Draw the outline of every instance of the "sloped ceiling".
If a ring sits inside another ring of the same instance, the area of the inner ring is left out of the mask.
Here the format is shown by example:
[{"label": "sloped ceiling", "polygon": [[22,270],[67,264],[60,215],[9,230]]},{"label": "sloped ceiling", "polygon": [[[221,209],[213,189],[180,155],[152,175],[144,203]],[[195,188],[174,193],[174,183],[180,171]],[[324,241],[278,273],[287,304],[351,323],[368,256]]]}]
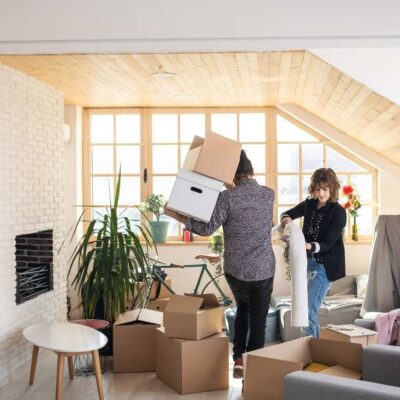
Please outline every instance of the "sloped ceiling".
[{"label": "sloped ceiling", "polygon": [[[289,51],[283,52],[137,54],[124,54],[5,56],[0,56],[0,62],[42,80],[64,92],[66,104],[76,104],[88,107],[226,107],[269,106],[292,103],[319,117],[356,140],[376,151],[400,166],[400,107],[307,51]],[[153,72],[171,72],[177,74],[171,77],[154,77]]]}]

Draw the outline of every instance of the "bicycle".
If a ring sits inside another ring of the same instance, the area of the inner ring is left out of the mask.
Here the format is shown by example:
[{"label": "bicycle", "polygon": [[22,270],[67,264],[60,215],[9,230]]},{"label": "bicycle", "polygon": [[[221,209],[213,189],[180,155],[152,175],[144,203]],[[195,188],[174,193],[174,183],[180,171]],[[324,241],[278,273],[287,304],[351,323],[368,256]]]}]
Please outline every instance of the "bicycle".
[{"label": "bicycle", "polygon": [[[158,285],[157,294],[160,291],[161,285],[165,287],[171,295],[176,294],[170,286],[165,281],[166,273],[162,270],[173,268],[201,268],[199,275],[192,293],[194,295],[204,294],[210,285],[214,285],[219,294],[217,298],[220,305],[226,307],[232,304],[232,300],[224,292],[218,282],[224,275],[223,272],[214,276],[211,273],[208,268],[209,264],[217,263],[221,260],[220,256],[214,255],[199,255],[194,258],[204,261],[204,263],[194,264],[180,265],[172,263],[170,265],[157,260],[156,261],[151,270],[152,282],[157,282],[159,286]],[[208,276],[209,279],[200,291],[200,288],[203,278]],[[147,297],[142,294],[142,298]]]}]

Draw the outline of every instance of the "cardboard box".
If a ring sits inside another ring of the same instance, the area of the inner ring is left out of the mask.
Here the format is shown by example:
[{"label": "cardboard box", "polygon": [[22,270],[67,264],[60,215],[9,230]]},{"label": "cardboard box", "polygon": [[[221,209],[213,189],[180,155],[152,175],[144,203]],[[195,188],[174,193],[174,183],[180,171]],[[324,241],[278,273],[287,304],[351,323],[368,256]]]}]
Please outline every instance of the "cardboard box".
[{"label": "cardboard box", "polygon": [[377,332],[370,330],[351,324],[345,325],[329,325],[320,329],[320,337],[323,339],[355,343],[359,343],[366,346],[373,344],[377,344]]},{"label": "cardboard box", "polygon": [[229,139],[221,135],[210,132],[209,132],[204,139],[195,135],[184,162],[183,167],[186,170],[195,172],[226,183],[231,184],[233,180],[240,159],[241,145],[239,142]]},{"label": "cardboard box", "polygon": [[303,369],[312,362],[319,363],[331,367],[320,372],[326,374],[359,379],[362,372],[362,345],[355,343],[342,342],[305,337],[250,352],[245,354],[244,375],[244,395],[246,400],[253,399],[279,400],[283,398],[283,380],[286,375],[292,372]]},{"label": "cardboard box", "polygon": [[175,181],[168,203],[168,208],[185,215],[190,216],[200,221],[208,223],[210,219],[220,192],[222,190],[223,182],[192,172],[180,169]]},{"label": "cardboard box", "polygon": [[170,299],[171,298],[167,297],[165,298],[161,298],[153,300],[150,300],[147,307],[148,309],[164,312],[165,309]]},{"label": "cardboard box", "polygon": [[170,338],[166,335],[162,329],[156,329],[156,373],[158,378],[181,394],[196,393],[221,389],[225,389],[229,387],[229,370],[228,366],[229,352],[228,338],[223,334],[214,335],[202,340],[194,341],[182,339]]},{"label": "cardboard box", "polygon": [[[149,299],[152,300],[157,299],[166,298],[170,297],[172,293],[163,285],[161,283],[159,295],[157,298],[157,290],[159,283],[158,281],[153,281]],[[165,282],[168,287],[171,287],[171,278],[166,277]],[[140,281],[139,285],[140,289],[144,284],[145,283],[141,282]]]},{"label": "cardboard box", "polygon": [[113,327],[113,372],[138,372],[155,371],[155,335],[156,329],[162,326],[163,313],[157,311],[145,309],[136,309],[119,315]]},{"label": "cardboard box", "polygon": [[206,294],[197,296],[185,295],[187,296],[176,295],[172,296],[164,311],[164,318],[165,334],[169,337],[196,340],[201,339],[222,331],[222,322],[223,310],[214,294]]}]

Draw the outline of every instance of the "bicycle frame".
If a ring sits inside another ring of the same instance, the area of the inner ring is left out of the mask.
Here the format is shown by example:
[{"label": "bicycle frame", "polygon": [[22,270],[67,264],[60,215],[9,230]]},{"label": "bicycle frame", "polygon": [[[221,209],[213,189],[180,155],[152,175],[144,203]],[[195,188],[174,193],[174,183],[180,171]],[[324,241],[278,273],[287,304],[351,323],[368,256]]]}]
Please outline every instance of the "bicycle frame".
[{"label": "bicycle frame", "polygon": [[[201,268],[201,270],[194,289],[193,294],[195,295],[199,294],[199,290],[201,282],[206,273],[210,279],[210,280],[216,288],[222,298],[222,302],[224,306],[229,306],[232,302],[230,298],[225,295],[217,281],[208,269],[208,265],[205,263],[200,264],[190,264],[182,266],[179,266],[175,264],[165,265],[154,265],[154,266],[162,269],[177,268]],[[157,273],[157,268],[153,268],[152,273],[156,280],[157,280],[172,294],[176,293],[167,285],[162,277]]]}]

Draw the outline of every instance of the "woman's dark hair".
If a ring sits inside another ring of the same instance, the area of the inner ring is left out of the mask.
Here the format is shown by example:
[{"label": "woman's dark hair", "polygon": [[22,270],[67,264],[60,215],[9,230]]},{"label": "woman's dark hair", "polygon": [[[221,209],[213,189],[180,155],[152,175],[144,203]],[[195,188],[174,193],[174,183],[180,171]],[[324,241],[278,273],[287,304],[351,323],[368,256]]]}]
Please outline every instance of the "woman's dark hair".
[{"label": "woman's dark hair", "polygon": [[339,194],[340,184],[335,172],[330,168],[320,168],[315,171],[311,177],[310,184],[308,188],[308,193],[310,198],[316,198],[315,194],[315,190],[320,187],[328,186],[330,190],[330,197],[329,202],[335,202],[339,199]]},{"label": "woman's dark hair", "polygon": [[245,176],[254,176],[254,172],[253,167],[251,162],[247,157],[245,150],[241,150],[240,159],[236,172],[235,176],[238,178]]}]

